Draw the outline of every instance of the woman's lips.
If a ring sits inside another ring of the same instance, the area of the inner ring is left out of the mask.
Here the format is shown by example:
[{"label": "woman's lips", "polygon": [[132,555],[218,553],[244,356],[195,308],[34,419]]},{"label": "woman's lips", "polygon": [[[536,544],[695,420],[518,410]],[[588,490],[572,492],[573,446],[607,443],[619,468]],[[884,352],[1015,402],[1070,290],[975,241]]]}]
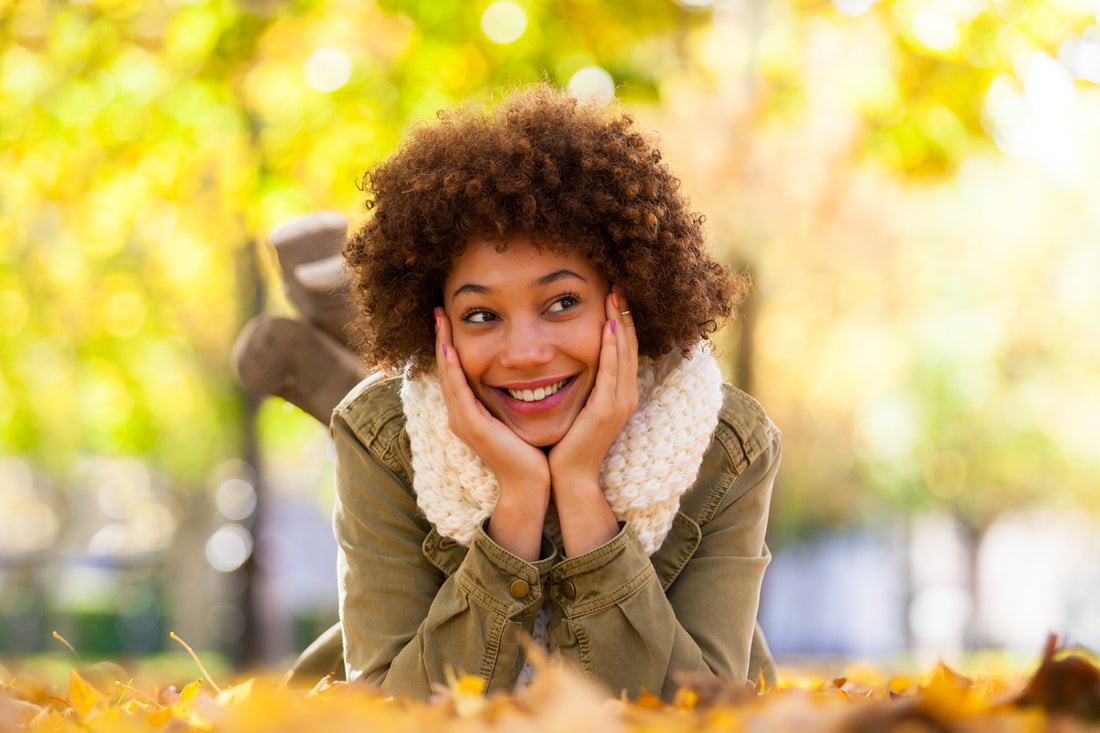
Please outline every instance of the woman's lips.
[{"label": "woman's lips", "polygon": [[[492,388],[507,408],[518,414],[535,414],[552,410],[564,401],[575,382],[575,376],[534,388],[514,389],[496,387]],[[513,397],[512,392],[522,392],[524,398],[531,396],[531,400]],[[541,400],[536,398],[540,389],[544,394]],[[550,395],[544,393],[552,390]]]}]

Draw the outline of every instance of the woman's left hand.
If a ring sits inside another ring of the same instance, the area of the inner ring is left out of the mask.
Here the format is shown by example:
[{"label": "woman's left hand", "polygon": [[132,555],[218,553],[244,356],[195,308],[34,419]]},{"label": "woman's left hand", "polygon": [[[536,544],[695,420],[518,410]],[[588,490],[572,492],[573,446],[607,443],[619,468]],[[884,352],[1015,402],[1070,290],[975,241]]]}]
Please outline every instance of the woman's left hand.
[{"label": "woman's left hand", "polygon": [[623,294],[614,288],[605,301],[607,320],[603,330],[599,365],[595,383],[586,403],[566,435],[550,450],[549,459],[552,492],[561,522],[566,553],[571,556],[590,550],[612,538],[619,529],[599,484],[599,474],[605,455],[637,406],[638,343],[631,313]]}]

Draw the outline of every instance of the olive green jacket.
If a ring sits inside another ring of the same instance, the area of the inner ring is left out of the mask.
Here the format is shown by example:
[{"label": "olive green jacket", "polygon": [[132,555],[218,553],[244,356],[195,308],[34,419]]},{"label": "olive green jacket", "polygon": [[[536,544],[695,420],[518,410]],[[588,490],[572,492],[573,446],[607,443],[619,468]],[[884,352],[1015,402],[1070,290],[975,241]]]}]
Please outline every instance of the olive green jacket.
[{"label": "olive green jacket", "polygon": [[542,560],[530,564],[495,544],[481,527],[468,548],[438,534],[416,506],[410,448],[397,381],[367,380],[354,389],[335,410],[330,427],[336,450],[336,500],[333,524],[337,540],[341,619],[347,679],[361,678],[395,694],[425,699],[450,671],[481,676],[487,693],[512,690],[525,663],[524,645],[540,607],[549,606],[551,647],[615,694],[638,695],[643,688],[668,700],[676,690],[675,671],[715,673],[728,680],[774,680],[774,664],[755,623],[762,576],[770,558],[764,539],[770,496],[781,453],[780,433],[753,398],[727,385],[719,422],[695,483],[684,496],[670,532],[657,552],[648,557],[628,524],[606,544],[580,556],[565,558],[560,538],[544,541]]}]

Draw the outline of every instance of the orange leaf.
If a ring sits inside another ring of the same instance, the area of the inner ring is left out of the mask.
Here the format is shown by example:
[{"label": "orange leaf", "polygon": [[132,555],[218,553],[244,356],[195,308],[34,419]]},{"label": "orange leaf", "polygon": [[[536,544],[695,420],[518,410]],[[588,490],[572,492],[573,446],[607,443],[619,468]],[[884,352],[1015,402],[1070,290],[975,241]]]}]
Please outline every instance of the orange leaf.
[{"label": "orange leaf", "polygon": [[86,718],[98,702],[103,699],[103,695],[73,669],[71,673],[71,680],[69,692],[69,702],[78,713],[82,719]]},{"label": "orange leaf", "polygon": [[641,709],[658,710],[662,709],[663,704],[660,698],[650,693],[643,687],[639,696],[635,702],[635,706]]},{"label": "orange leaf", "polygon": [[889,682],[889,688],[890,692],[898,695],[908,692],[911,686],[911,682],[909,678],[904,676],[893,676]]}]

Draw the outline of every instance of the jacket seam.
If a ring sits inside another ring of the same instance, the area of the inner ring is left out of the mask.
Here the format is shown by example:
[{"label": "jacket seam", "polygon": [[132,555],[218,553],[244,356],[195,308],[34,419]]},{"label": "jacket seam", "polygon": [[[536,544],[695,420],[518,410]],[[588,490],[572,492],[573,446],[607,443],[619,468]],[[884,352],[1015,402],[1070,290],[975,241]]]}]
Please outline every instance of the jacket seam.
[{"label": "jacket seam", "polygon": [[691,542],[684,545],[686,549],[690,543],[690,549],[684,554],[683,558],[675,567],[674,571],[672,571],[666,581],[658,576],[663,591],[667,592],[668,590],[697,552],[701,541],[701,524],[683,512],[677,512],[677,518],[681,518],[686,522],[690,523],[690,526],[694,531],[691,537]]},{"label": "jacket seam", "polygon": [[625,551],[628,537],[634,535],[633,528],[627,524],[620,526],[620,531],[614,538],[603,545],[585,554],[566,558],[551,569],[551,579],[558,581],[573,577],[597,570],[606,565],[608,561]]},{"label": "jacket seam", "polygon": [[507,623],[507,618],[494,615],[487,646],[483,659],[481,674],[487,691],[494,673],[501,647],[501,638]]},{"label": "jacket seam", "polygon": [[437,529],[433,524],[421,545],[422,552],[429,562],[447,577],[454,575],[466,553],[462,553],[456,564],[446,563],[446,558],[453,550],[453,546],[458,544],[439,534]]},{"label": "jacket seam", "polygon": [[593,673],[591,659],[591,644],[583,625],[579,624],[569,623],[577,639],[578,645],[578,656],[582,671],[592,679]]},{"label": "jacket seam", "polygon": [[607,595],[592,600],[570,605],[566,610],[567,616],[574,619],[598,613],[622,602],[642,588],[655,573],[652,565],[647,563],[643,568],[628,581]]},{"label": "jacket seam", "polygon": [[731,488],[743,471],[736,472],[723,470],[713,488],[699,512],[696,522],[701,527],[707,524],[716,514],[717,510],[729,493]]}]

